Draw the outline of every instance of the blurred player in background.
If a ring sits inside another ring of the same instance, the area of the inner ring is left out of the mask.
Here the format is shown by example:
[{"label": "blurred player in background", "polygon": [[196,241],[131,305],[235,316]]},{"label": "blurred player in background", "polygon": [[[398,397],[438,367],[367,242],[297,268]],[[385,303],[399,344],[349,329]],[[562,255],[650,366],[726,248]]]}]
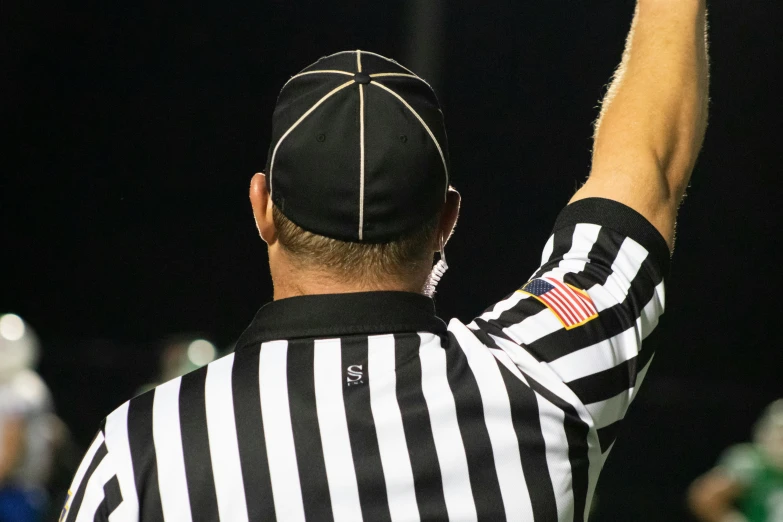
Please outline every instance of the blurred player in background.
[{"label": "blurred player in background", "polygon": [[48,479],[61,425],[54,415],[50,393],[40,376],[33,370],[38,360],[38,340],[31,328],[19,317],[13,314],[0,315],[0,522],[25,522],[42,520],[47,506],[46,483]]},{"label": "blurred player in background", "polygon": [[703,522],[783,522],[783,399],[779,399],[768,406],[755,427],[753,443],[739,444],[728,448],[721,457],[716,467],[695,481],[689,493],[689,503],[694,514]]},{"label": "blurred player in background", "polygon": [[211,342],[193,335],[176,335],[163,340],[163,350],[161,354],[159,372],[156,382],[148,383],[140,387],[136,394],[141,394],[154,388],[160,384],[181,376],[212,362],[218,355],[217,349]]}]

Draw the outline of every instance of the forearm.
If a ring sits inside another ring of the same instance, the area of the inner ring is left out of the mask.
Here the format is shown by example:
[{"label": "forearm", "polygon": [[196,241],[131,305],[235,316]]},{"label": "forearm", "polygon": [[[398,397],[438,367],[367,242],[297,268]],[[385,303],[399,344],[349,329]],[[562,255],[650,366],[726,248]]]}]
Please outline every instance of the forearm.
[{"label": "forearm", "polygon": [[25,428],[24,423],[21,419],[9,419],[5,421],[0,439],[0,444],[2,444],[2,449],[0,449],[0,485],[3,484],[14,470],[22,455],[23,450],[24,432]]},{"label": "forearm", "polygon": [[706,38],[706,0],[639,0],[621,64],[606,95],[596,127],[593,161],[593,172],[611,173],[623,170],[625,166],[638,164],[638,155],[649,155],[653,167],[646,172],[637,172],[637,176],[663,176],[659,186],[644,179],[635,180],[639,185],[664,191],[663,197],[676,206],[683,195],[703,140],[707,119],[708,85],[708,64]]},{"label": "forearm", "polygon": [[708,473],[695,481],[688,490],[688,504],[693,514],[700,520],[704,522],[746,522],[743,516],[735,510],[734,504],[742,491],[742,487],[736,482],[718,473]]}]

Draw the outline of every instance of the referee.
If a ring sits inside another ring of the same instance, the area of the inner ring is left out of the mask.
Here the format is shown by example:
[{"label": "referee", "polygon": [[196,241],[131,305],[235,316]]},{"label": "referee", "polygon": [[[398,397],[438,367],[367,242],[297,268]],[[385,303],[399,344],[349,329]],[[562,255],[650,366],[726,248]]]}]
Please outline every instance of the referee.
[{"label": "referee", "polygon": [[[597,480],[622,421],[649,368],[654,353],[642,346],[664,310],[664,287],[674,235],[675,216],[704,136],[707,110],[706,0],[639,0],[625,54],[603,104],[597,127],[591,176],[558,217],[542,253],[540,267],[509,283],[509,295],[467,324],[437,318],[431,295],[446,267],[443,248],[456,222],[461,196],[449,186],[449,156],[442,113],[430,85],[400,64],[367,51],[346,51],[323,58],[291,78],[281,90],[273,118],[273,133],[265,173],[254,175],[249,192],[257,227],[267,245],[275,299],[261,308],[239,340],[234,353],[126,402],[106,418],[75,476],[61,518],[67,522],[302,520],[371,521],[457,520],[586,521]],[[440,262],[432,269],[434,253],[440,251]]]}]

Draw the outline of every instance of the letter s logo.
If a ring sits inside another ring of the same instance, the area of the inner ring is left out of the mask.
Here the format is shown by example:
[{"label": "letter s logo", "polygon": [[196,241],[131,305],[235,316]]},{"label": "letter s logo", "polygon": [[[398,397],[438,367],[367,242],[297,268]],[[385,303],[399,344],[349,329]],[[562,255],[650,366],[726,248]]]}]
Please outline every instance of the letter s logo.
[{"label": "letter s logo", "polygon": [[347,368],[347,374],[346,381],[348,386],[359,384],[363,382],[363,365],[352,365]]}]

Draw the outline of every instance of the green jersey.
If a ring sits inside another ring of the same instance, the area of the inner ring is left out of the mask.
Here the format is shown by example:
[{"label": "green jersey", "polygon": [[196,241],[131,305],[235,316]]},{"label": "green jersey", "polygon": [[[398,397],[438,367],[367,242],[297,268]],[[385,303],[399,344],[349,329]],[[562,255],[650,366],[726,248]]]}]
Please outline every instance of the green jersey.
[{"label": "green jersey", "polygon": [[783,522],[783,469],[775,467],[770,463],[761,449],[751,444],[741,444],[732,447],[725,451],[719,462],[718,467],[721,471],[740,483],[744,486],[744,492],[738,500],[737,506],[741,513],[751,522]]}]

